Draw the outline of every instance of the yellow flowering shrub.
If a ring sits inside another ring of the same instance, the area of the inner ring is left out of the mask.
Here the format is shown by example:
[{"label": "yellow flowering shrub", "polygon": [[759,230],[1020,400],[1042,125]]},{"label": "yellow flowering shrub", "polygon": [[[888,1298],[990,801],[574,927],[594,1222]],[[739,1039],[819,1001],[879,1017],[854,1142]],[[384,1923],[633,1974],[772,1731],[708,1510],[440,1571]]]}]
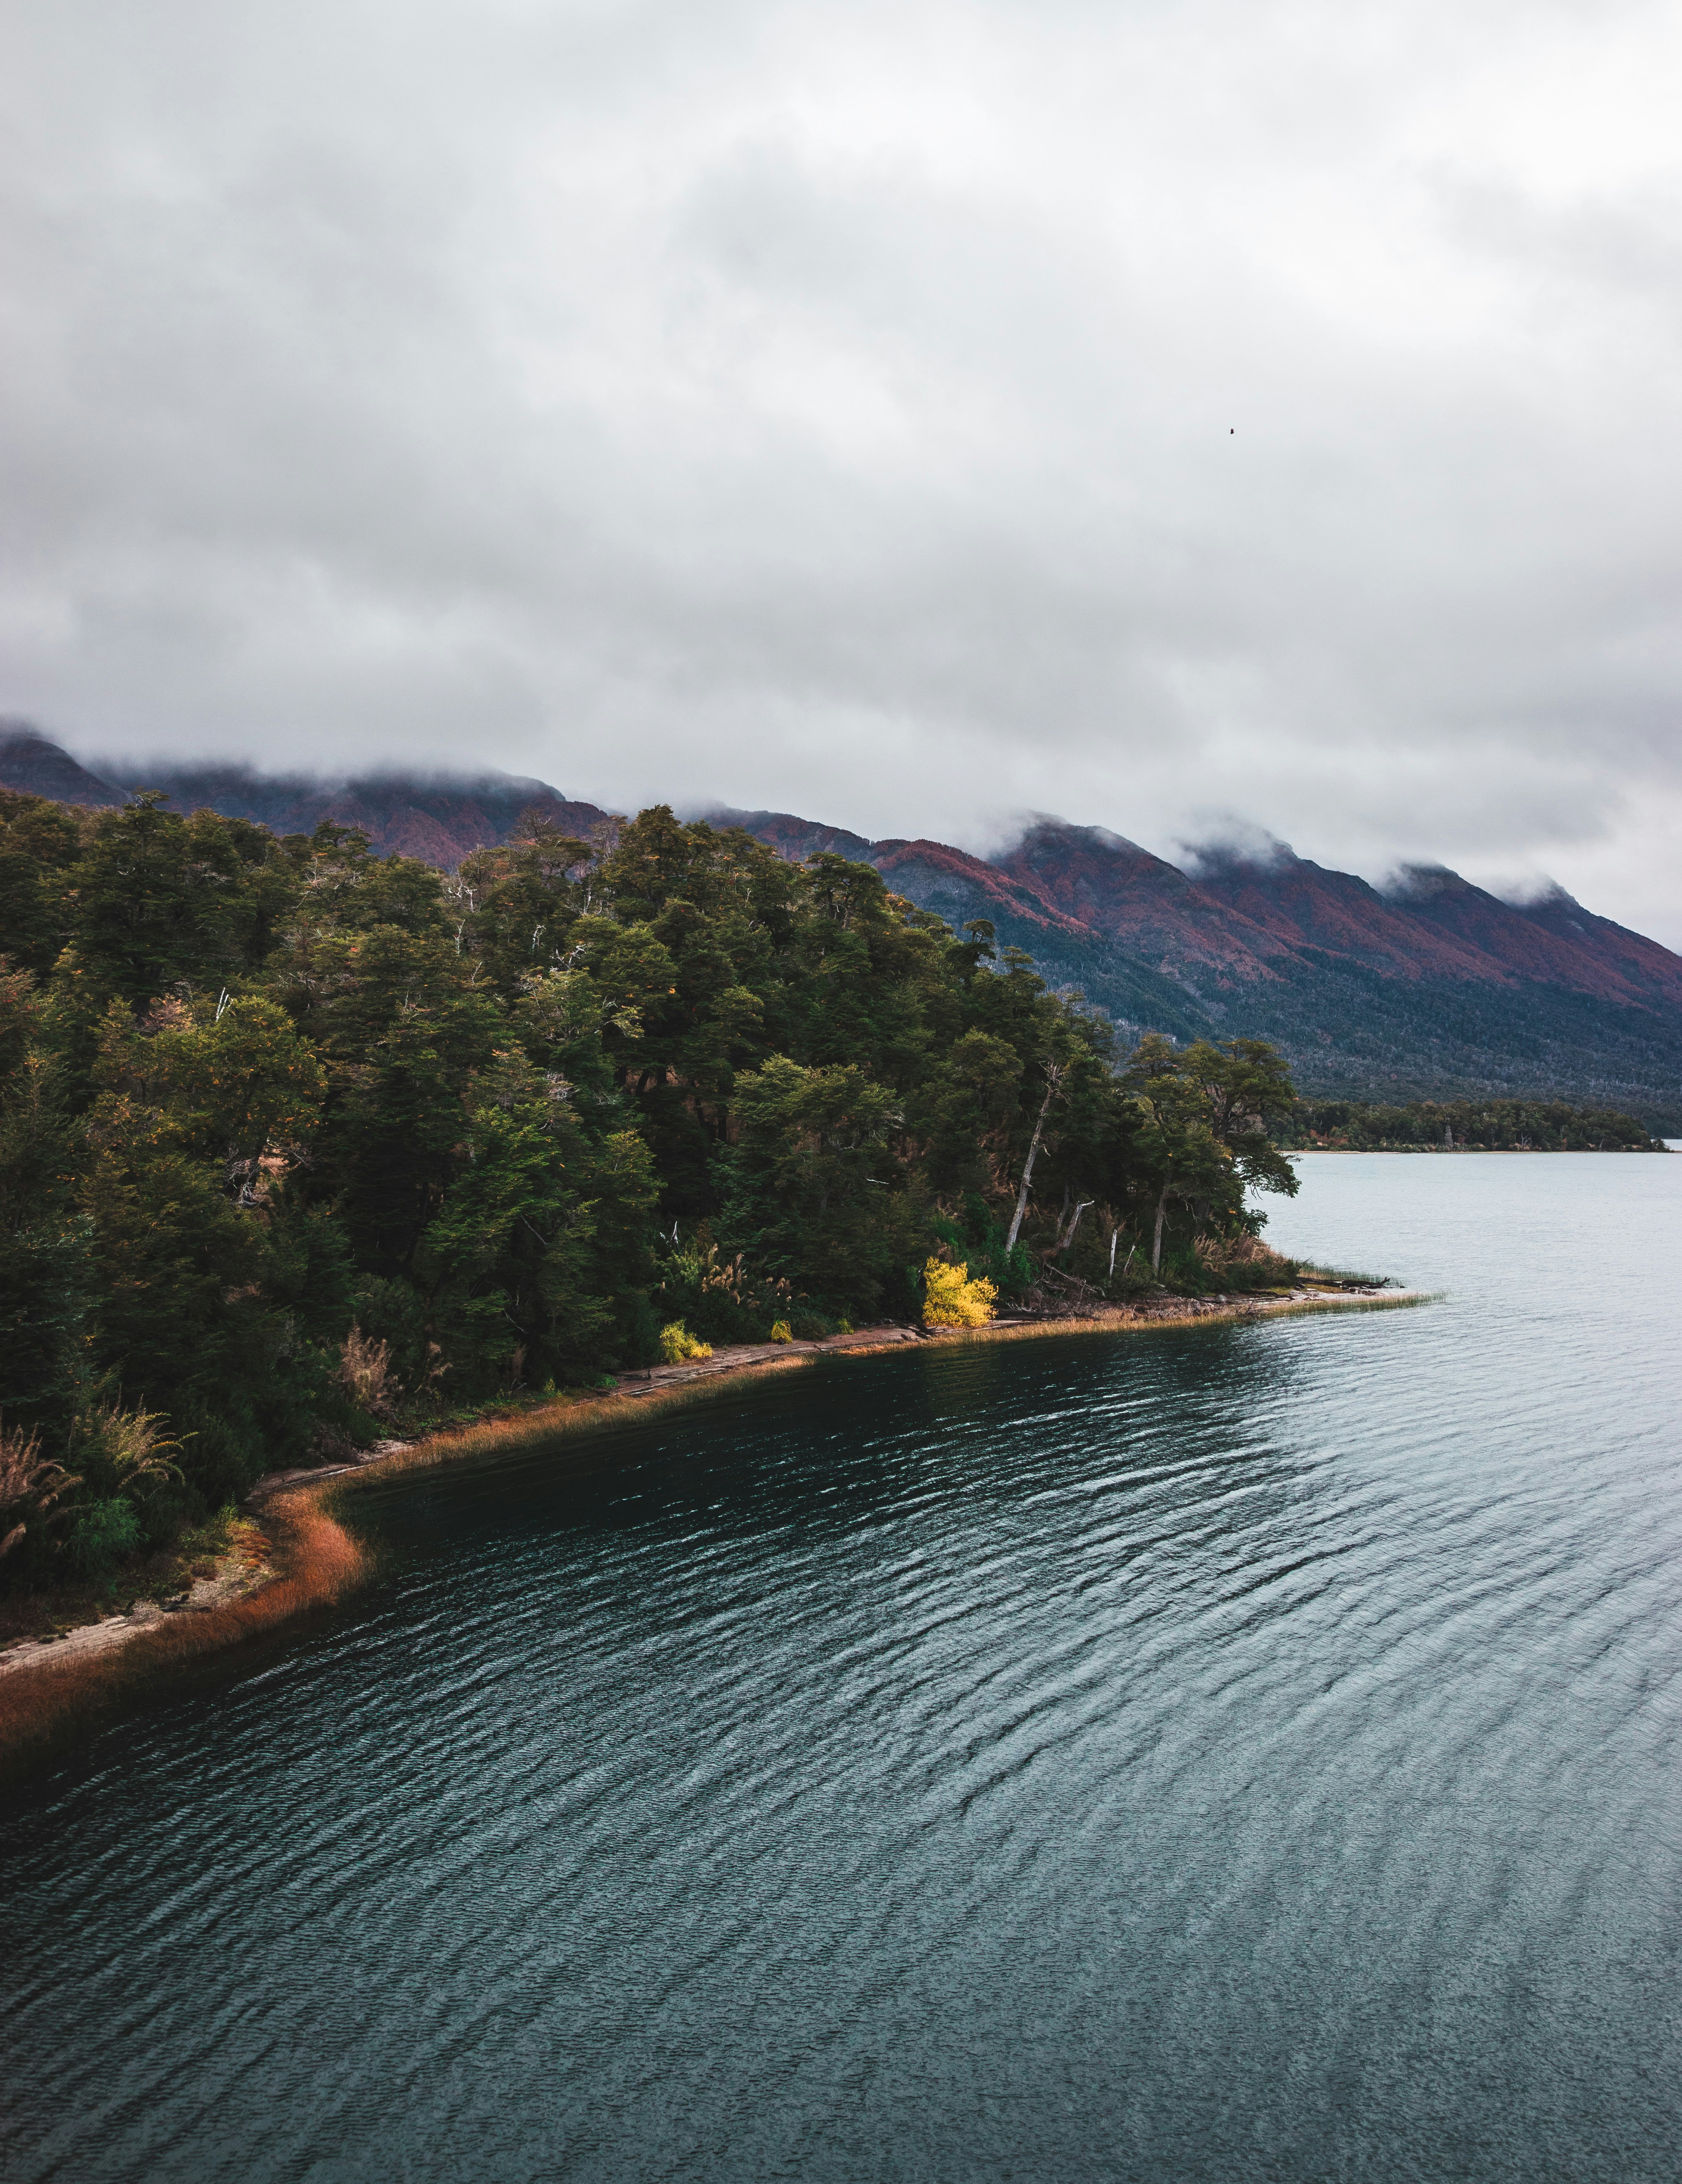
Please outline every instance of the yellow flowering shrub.
[{"label": "yellow flowering shrub", "polygon": [[983,1324],[992,1318],[997,1295],[996,1285],[984,1278],[969,1279],[966,1262],[954,1266],[931,1256],[923,1269],[926,1295],[923,1318],[928,1326],[966,1327]]}]

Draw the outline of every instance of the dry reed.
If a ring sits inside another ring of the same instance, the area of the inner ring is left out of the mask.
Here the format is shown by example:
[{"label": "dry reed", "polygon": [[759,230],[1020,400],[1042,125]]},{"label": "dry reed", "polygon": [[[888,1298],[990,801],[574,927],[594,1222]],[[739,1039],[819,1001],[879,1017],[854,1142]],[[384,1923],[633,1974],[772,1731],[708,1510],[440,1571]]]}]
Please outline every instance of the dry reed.
[{"label": "dry reed", "polygon": [[350,1398],[364,1410],[376,1416],[387,1415],[399,1390],[390,1365],[390,1344],[365,1336],[359,1326],[352,1325],[342,1349],[341,1382]]}]

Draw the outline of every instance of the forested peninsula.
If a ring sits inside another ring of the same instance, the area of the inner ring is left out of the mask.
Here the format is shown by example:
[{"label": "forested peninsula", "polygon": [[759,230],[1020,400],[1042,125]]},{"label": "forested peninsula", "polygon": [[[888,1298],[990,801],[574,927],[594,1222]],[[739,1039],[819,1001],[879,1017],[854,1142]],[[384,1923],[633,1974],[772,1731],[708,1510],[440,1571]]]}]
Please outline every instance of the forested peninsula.
[{"label": "forested peninsula", "polygon": [[148,794],[103,811],[0,795],[0,1585],[14,1592],[104,1580],[235,1503],[256,1478],[505,1400],[600,1385],[606,1375],[721,1343],[826,1336],[866,1322],[983,1319],[995,1306],[1276,1286],[1294,1271],[1262,1245],[1254,1193],[1295,1188],[1271,1134],[1295,1100],[1284,1065],[1261,1043],[1117,1045],[1111,1025],[976,922],[960,933],[892,894],[874,868],[826,853],[794,866],[744,832],[678,822],[664,806],[581,841],[541,817],[446,874],[330,823],[291,837]]}]

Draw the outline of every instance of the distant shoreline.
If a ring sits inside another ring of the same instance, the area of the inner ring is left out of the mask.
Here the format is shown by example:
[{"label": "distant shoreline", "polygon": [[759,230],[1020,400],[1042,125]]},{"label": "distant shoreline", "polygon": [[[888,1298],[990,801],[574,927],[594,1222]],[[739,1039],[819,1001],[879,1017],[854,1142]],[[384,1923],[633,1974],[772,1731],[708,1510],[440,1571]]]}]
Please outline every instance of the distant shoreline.
[{"label": "distant shoreline", "polygon": [[1311,1154],[1395,1156],[1552,1156],[1624,1154],[1639,1156],[1674,1151],[1671,1145],[1662,1139],[1645,1146],[1618,1145],[1573,1147],[1444,1145],[1440,1145],[1364,1146],[1320,1145],[1300,1146],[1281,1145],[1278,1149],[1289,1158]]},{"label": "distant shoreline", "polygon": [[888,1324],[816,1342],[722,1346],[708,1360],[621,1374],[615,1390],[432,1435],[415,1443],[383,1442],[361,1461],[269,1475],[251,1488],[245,1502],[270,1538],[262,1563],[247,1575],[231,1567],[195,1587],[185,1604],[168,1610],[152,1601],[48,1640],[20,1640],[0,1652],[0,1777],[14,1777],[98,1724],[122,1702],[187,1667],[338,1602],[370,1574],[373,1559],[328,1506],[359,1482],[508,1453],[569,1435],[609,1440],[649,1415],[727,1392],[734,1384],[827,1358],[881,1355],[907,1346],[951,1346],[1064,1335],[1139,1333],[1327,1311],[1382,1309],[1426,1302],[1427,1293],[1349,1284],[1295,1289],[1286,1294],[1154,1300],[1143,1306],[1105,1306],[1089,1318],[1000,1319],[971,1329],[922,1329]]}]

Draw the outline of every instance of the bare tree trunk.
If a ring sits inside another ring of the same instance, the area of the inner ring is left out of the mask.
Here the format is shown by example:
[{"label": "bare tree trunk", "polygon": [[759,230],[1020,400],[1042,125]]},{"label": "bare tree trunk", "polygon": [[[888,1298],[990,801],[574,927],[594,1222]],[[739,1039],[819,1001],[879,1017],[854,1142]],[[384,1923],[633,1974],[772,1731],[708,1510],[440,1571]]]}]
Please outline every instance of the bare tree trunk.
[{"label": "bare tree trunk", "polygon": [[1062,1080],[1063,1070],[1055,1066],[1048,1069],[1048,1089],[1037,1120],[1026,1158],[1016,1206],[1005,1245],[1006,1256],[1013,1250],[1023,1220],[1029,1196],[1032,1175],[1048,1116]]},{"label": "bare tree trunk", "polygon": [[1062,1256],[1072,1245],[1082,1216],[1096,1201],[1078,1201],[1065,1227],[1060,1231],[1056,1251],[1058,1256]]},{"label": "bare tree trunk", "polygon": [[1152,1276],[1160,1276],[1160,1262],[1167,1204],[1169,1194],[1170,1182],[1165,1181],[1160,1197],[1156,1219],[1152,1259]]}]

